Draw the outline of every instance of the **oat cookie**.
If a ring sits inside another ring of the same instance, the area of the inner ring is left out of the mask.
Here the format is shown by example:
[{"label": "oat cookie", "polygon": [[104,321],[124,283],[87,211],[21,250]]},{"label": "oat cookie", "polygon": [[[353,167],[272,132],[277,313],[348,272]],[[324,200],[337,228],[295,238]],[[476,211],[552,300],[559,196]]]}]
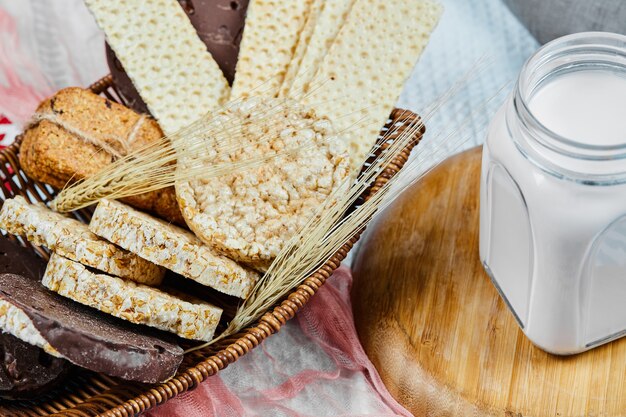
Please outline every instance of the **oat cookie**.
[{"label": "oat cookie", "polygon": [[169,269],[188,278],[227,294],[243,298],[248,296],[258,278],[258,274],[239,265],[232,260],[215,253],[192,234],[185,230],[164,222],[116,201],[102,200],[98,205],[89,226],[94,233],[156,264]]},{"label": "oat cookie", "polygon": [[[335,134],[328,119],[316,117],[314,113],[294,102],[275,99],[249,99],[220,111],[229,122],[239,127],[244,148],[232,153],[220,152],[220,143],[206,141],[216,163],[231,162],[262,156],[285,148],[304,147],[300,152],[288,154],[242,172],[215,178],[208,178],[176,183],[177,195],[181,210],[189,226],[199,238],[219,252],[259,270],[265,270],[290,238],[295,235],[314,213],[316,209],[349,175],[349,158],[343,139]],[[257,122],[259,112],[269,118],[263,123]],[[191,160],[178,160],[181,165],[192,162]]]},{"label": "oat cookie", "polygon": [[[163,134],[156,121],[86,89],[71,87],[59,91],[41,103],[23,135],[19,155],[20,165],[29,178],[46,183],[57,189],[62,189],[67,185],[95,174],[109,166],[113,161],[162,138]],[[177,204],[173,186],[139,195],[128,197],[124,201],[142,210],[154,213],[160,217],[181,225],[185,224]]]},{"label": "oat cookie", "polygon": [[164,274],[164,269],[97,237],[85,224],[52,211],[41,204],[29,204],[21,195],[5,201],[0,212],[0,227],[11,234],[23,236],[36,245],[44,246],[61,255],[75,261],[110,274],[148,285],[159,285],[162,281]]},{"label": "oat cookie", "polygon": [[41,283],[49,289],[75,301],[133,323],[146,325],[174,333],[181,337],[194,340],[211,341],[222,313],[221,309],[201,300],[191,297],[184,299],[154,288],[110,276],[89,271],[82,265],[53,253]]}]

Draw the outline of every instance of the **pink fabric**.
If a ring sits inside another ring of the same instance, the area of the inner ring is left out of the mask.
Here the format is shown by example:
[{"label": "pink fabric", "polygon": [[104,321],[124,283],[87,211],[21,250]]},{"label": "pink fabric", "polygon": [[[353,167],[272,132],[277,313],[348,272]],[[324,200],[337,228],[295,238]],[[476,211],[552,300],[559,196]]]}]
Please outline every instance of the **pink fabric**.
[{"label": "pink fabric", "polygon": [[[12,16],[0,8],[0,81],[0,110],[16,123],[23,124],[29,119],[40,101],[54,92],[45,77],[28,56],[23,54],[18,37],[16,24]],[[29,77],[20,77],[24,71]],[[30,82],[25,80],[29,78]]]},{"label": "pink fabric", "polygon": [[329,280],[305,308],[277,334],[272,336],[249,354],[216,376],[210,378],[193,391],[179,396],[147,414],[151,417],[168,417],[303,416],[411,416],[389,394],[362,348],[354,326],[349,294],[352,278],[348,268],[342,266]]}]

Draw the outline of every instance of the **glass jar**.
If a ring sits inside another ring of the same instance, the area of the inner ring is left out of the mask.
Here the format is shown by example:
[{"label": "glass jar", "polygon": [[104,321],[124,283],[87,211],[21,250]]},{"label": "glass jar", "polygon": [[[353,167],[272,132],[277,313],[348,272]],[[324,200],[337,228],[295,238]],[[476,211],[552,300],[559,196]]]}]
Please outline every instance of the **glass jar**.
[{"label": "glass jar", "polygon": [[480,202],[480,257],[485,269],[528,338],[543,350],[558,354],[577,353],[626,335],[626,36],[597,32],[571,35],[556,40],[539,49],[523,67],[514,90],[492,121],[483,150]]}]

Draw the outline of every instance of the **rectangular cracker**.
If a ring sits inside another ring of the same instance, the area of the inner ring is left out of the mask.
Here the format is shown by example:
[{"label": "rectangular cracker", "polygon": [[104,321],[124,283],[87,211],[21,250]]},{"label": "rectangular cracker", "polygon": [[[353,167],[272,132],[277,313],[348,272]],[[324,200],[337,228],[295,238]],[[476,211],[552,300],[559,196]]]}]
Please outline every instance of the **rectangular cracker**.
[{"label": "rectangular cracker", "polygon": [[183,229],[164,222],[116,201],[108,200],[101,200],[94,213],[89,227],[92,232],[140,256],[145,259],[195,281],[229,295],[245,298],[250,294],[258,277],[257,273],[241,266],[229,258],[216,254],[193,234]]},{"label": "rectangular cracker", "polygon": [[174,333],[183,338],[197,340],[208,341],[212,339],[222,313],[221,309],[199,299],[188,297],[182,299],[163,291],[154,288],[102,274],[97,274],[88,270],[82,265],[53,253],[41,283],[48,289],[77,302],[136,324],[142,324]]},{"label": "rectangular cracker", "polygon": [[357,173],[375,143],[380,130],[386,121],[407,79],[428,41],[430,34],[434,29],[442,11],[441,5],[429,0],[422,0],[409,2],[402,0],[356,0],[344,24],[311,82],[316,88],[314,93],[304,97],[303,102],[313,107],[320,115],[328,117],[335,122],[335,127],[340,131],[345,130],[351,139],[349,144],[354,169]]},{"label": "rectangular cracker", "polygon": [[243,36],[240,46],[239,56],[231,95],[231,99],[253,95],[260,95],[273,97],[277,96],[290,63],[300,34],[304,26],[309,9],[313,0],[251,0],[248,8]]},{"label": "rectangular cracker", "polygon": [[29,204],[21,195],[12,199],[6,200],[0,210],[0,228],[11,234],[22,236],[37,246],[43,246],[67,258],[110,274],[148,285],[160,285],[164,276],[165,270],[100,238],[90,231],[88,226],[74,219],[66,217],[49,209],[42,204]]},{"label": "rectangular cracker", "polygon": [[104,31],[107,39],[133,83],[166,134],[171,134],[192,123],[212,109],[225,102],[230,90],[226,79],[179,4],[176,0],[126,0],[122,1],[100,0],[84,0],[95,17],[98,24]]},{"label": "rectangular cracker", "polygon": [[291,86],[292,85],[297,74],[303,57],[306,51],[312,36],[316,28],[320,14],[325,6],[326,0],[313,0],[306,20],[299,36],[297,44],[294,51],[293,56],[289,64],[279,92],[279,97],[287,97]]},{"label": "rectangular cracker", "polygon": [[316,73],[324,57],[330,48],[341,28],[345,22],[355,0],[335,0],[331,1],[321,0],[315,0],[307,24],[300,37],[298,44],[281,89],[281,96],[299,98],[307,92],[309,83]]}]

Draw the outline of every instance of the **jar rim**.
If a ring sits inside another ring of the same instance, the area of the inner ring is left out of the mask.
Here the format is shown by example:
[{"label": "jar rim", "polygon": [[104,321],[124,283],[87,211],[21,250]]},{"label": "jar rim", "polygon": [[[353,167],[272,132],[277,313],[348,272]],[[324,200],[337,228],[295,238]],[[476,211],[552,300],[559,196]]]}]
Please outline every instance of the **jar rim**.
[{"label": "jar rim", "polygon": [[[592,64],[570,59],[566,67],[551,68],[536,81],[530,82],[533,77],[537,78],[537,71],[560,57],[580,53],[595,53],[606,57],[607,61],[598,61],[593,64],[599,69],[602,63],[607,67],[610,59],[619,59],[619,63],[613,62],[611,66],[615,68],[620,68],[626,75],[626,36],[619,34],[607,32],[581,32],[556,39],[539,48],[526,62],[522,68],[516,84],[514,96],[514,104],[519,115],[524,119],[524,123],[538,133],[536,137],[543,145],[551,150],[574,158],[595,160],[612,159],[626,159],[626,136],[622,143],[607,145],[593,144],[593,141],[581,141],[566,137],[548,128],[530,109],[528,102],[537,87],[549,77],[553,77],[558,72],[583,70],[583,68],[576,69],[576,65],[590,69]],[[540,140],[546,137],[550,140]]]}]

